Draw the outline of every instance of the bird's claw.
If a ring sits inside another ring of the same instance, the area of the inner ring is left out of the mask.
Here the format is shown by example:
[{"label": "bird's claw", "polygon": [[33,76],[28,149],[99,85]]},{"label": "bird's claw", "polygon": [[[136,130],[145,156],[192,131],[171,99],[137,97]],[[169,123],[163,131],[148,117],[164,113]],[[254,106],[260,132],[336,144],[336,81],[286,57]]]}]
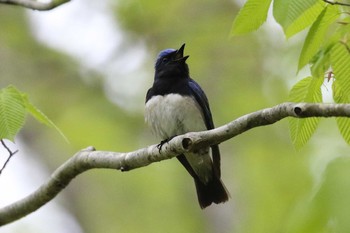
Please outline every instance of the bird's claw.
[{"label": "bird's claw", "polygon": [[159,154],[164,144],[167,143],[175,137],[176,136],[172,136],[172,137],[162,140],[157,146],[157,147],[159,151]]},{"label": "bird's claw", "polygon": [[167,138],[166,140],[162,140],[157,146],[157,147],[159,151],[159,154],[161,150],[163,145],[168,142]]}]

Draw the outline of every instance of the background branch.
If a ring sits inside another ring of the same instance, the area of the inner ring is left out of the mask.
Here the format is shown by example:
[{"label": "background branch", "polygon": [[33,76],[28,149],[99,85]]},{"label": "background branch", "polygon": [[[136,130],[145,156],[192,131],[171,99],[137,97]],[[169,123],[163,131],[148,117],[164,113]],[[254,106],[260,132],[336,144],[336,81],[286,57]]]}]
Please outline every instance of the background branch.
[{"label": "background branch", "polygon": [[71,0],[53,0],[48,2],[44,2],[35,0],[0,0],[0,3],[5,4],[16,5],[31,9],[43,11],[50,10],[59,6],[70,1]]},{"label": "background branch", "polygon": [[4,163],[1,169],[0,170],[0,175],[1,175],[3,171],[6,167],[13,155],[15,155],[18,151],[19,150],[11,151],[10,149],[6,144],[4,140],[2,138],[0,141],[2,145],[7,151],[9,154],[8,158],[7,159]]},{"label": "background branch", "polygon": [[261,110],[243,116],[227,124],[209,131],[187,133],[173,138],[169,143],[164,144],[160,150],[154,145],[128,153],[123,153],[100,151],[95,151],[93,147],[80,151],[62,165],[51,175],[50,179],[34,192],[26,197],[14,203],[0,209],[0,226],[4,225],[19,219],[36,210],[51,200],[70,183],[71,180],[78,175],[90,169],[97,168],[107,168],[125,171],[146,166],[154,162],[172,158],[182,153],[201,147],[220,143],[238,135],[252,128],[272,124],[288,116],[301,118],[312,117],[350,117],[350,104],[320,104],[298,103],[284,103],[274,107]]},{"label": "background branch", "polygon": [[346,3],[340,2],[335,1],[323,0],[325,2],[332,5],[337,5],[346,6],[350,6],[350,4]]}]

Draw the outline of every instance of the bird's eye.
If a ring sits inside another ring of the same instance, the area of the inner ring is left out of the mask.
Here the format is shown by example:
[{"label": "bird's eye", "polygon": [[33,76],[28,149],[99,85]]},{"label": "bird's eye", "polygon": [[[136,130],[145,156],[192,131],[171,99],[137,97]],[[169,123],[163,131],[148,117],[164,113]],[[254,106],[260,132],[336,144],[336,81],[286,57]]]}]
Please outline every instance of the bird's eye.
[{"label": "bird's eye", "polygon": [[170,60],[169,59],[165,57],[165,58],[162,59],[162,63],[166,63]]}]

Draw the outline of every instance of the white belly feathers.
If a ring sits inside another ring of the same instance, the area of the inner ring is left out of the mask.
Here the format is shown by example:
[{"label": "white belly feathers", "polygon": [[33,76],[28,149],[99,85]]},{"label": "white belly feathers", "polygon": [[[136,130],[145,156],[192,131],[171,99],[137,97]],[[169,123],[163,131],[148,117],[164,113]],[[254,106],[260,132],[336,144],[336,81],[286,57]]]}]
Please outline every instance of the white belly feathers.
[{"label": "white belly feathers", "polygon": [[145,121],[149,124],[156,136],[163,140],[171,137],[177,135],[183,134],[188,132],[201,131],[206,129],[202,113],[198,104],[192,97],[188,96],[182,96],[178,94],[170,94],[163,96],[155,96],[148,100],[145,107]]}]

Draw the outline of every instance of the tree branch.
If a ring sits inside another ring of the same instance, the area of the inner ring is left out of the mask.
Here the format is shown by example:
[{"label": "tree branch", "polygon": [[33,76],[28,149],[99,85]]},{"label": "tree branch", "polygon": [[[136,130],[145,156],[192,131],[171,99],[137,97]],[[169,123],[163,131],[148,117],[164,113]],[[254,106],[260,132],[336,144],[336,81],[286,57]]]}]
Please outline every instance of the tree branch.
[{"label": "tree branch", "polygon": [[324,2],[332,5],[335,5],[348,6],[349,8],[350,4],[340,2],[334,1],[335,2],[327,0],[323,0]]},{"label": "tree branch", "polygon": [[0,3],[14,5],[16,5],[31,9],[43,11],[50,10],[59,6],[70,1],[71,0],[52,0],[48,2],[44,2],[36,0],[0,0]]},{"label": "tree branch", "polygon": [[308,117],[350,117],[350,104],[322,104],[300,103],[284,103],[274,107],[261,110],[245,115],[223,126],[207,131],[189,133],[175,137],[171,141],[167,143],[159,150],[155,144],[151,146],[131,152],[123,153],[100,151],[95,151],[93,147],[90,147],[81,151],[76,154],[62,165],[51,175],[50,179],[30,195],[14,203],[0,209],[0,226],[4,225],[19,219],[36,210],[51,200],[70,183],[71,180],[78,175],[90,169],[97,168],[106,168],[126,171],[146,166],[152,163],[172,158],[182,153],[194,150],[198,148],[218,144],[249,130],[256,127],[272,124],[284,118],[289,117],[305,118]]}]

